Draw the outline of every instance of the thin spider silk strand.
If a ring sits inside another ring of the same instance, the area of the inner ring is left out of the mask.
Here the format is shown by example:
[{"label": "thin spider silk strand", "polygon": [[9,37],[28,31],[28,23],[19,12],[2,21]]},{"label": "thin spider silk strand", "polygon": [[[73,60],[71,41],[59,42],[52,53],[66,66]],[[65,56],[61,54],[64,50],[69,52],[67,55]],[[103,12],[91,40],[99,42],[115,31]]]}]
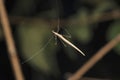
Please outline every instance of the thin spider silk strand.
[{"label": "thin spider silk strand", "polygon": [[53,38],[52,36],[45,45],[38,51],[30,57],[21,63],[24,64],[28,62],[38,55],[39,53],[40,55],[40,52],[44,50],[48,45],[49,43]]}]

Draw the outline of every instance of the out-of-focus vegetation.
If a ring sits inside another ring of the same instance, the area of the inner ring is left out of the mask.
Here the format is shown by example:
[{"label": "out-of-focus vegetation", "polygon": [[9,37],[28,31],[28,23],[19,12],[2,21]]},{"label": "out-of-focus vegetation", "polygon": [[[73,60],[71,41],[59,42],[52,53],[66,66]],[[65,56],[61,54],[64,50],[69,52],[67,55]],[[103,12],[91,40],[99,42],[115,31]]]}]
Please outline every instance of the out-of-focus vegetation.
[{"label": "out-of-focus vegetation", "polygon": [[[117,36],[118,35],[120,35],[120,20],[116,20],[115,22],[111,24],[110,28],[108,29],[108,33],[106,35],[107,39],[110,40]],[[116,50],[119,55],[120,53],[120,44],[118,44],[115,48],[115,52]]]},{"label": "out-of-focus vegetation", "polygon": [[[32,19],[36,18],[36,20],[32,20],[24,21],[24,20],[15,26],[17,27],[15,32],[17,35],[19,47],[21,51],[20,51],[23,58],[23,62],[27,60],[27,59],[31,59],[29,61],[24,64],[29,63],[34,69],[38,70],[46,75],[50,76],[51,75],[55,76],[59,76],[62,71],[59,68],[58,59],[57,55],[61,53],[62,55],[61,46],[63,50],[64,49],[65,54],[73,61],[78,59],[80,55],[76,54],[77,53],[73,48],[67,47],[62,46],[64,45],[60,45],[58,40],[58,45],[55,45],[54,35],[52,34],[52,30],[56,30],[57,26],[60,25],[60,33],[66,33],[65,35],[67,36],[67,32],[65,30],[65,29],[71,34],[72,38],[65,37],[80,48],[79,44],[86,45],[90,43],[93,38],[94,34],[93,29],[97,28],[100,22],[105,22],[103,21],[105,20],[101,21],[101,16],[102,16],[107,13],[108,14],[115,11],[116,10],[120,10],[119,8],[120,8],[116,1],[114,0],[77,0],[73,1],[72,5],[70,5],[69,1],[65,2],[61,0],[57,1],[57,0],[50,1],[52,0],[16,0],[14,3],[13,7],[9,13],[9,16],[24,16],[25,18]],[[120,23],[119,19],[113,18],[109,20],[114,20],[110,25],[106,33],[106,38],[108,41],[112,39],[119,34],[120,34]],[[64,3],[68,4],[73,7],[73,14],[69,7],[67,8],[69,13],[65,12],[65,7],[63,3]],[[115,47],[116,53],[120,54],[120,44],[117,45],[119,46]],[[2,35],[1,27],[0,29],[0,40],[1,40],[3,33]],[[60,19],[60,24],[57,23],[57,19]],[[52,20],[54,24],[52,24],[48,21]],[[42,20],[44,21],[39,21],[39,18]],[[66,16],[67,13],[70,16]],[[118,12],[120,16],[120,11]],[[112,14],[111,17],[113,17]],[[64,24],[61,23],[64,22]],[[89,55],[88,52],[87,55]]]},{"label": "out-of-focus vegetation", "polygon": [[58,73],[58,67],[56,57],[56,51],[57,49],[55,45],[54,44],[53,36],[52,36],[50,27],[49,25],[43,22],[35,23],[37,22],[27,22],[29,23],[25,23],[21,24],[18,28],[18,31],[21,48],[23,55],[23,56],[27,57],[24,59],[26,60],[31,57],[34,57],[27,61],[26,63],[31,63],[32,66],[36,68],[38,68],[42,71],[48,74],[50,74],[57,75]]},{"label": "out-of-focus vegetation", "polygon": [[[86,43],[87,44],[92,38],[93,33],[92,30],[95,26],[96,28],[95,24],[96,26],[98,22],[97,20],[108,10],[113,10],[117,8],[117,6],[113,1],[107,0],[100,1],[96,0],[98,1],[88,2],[86,3],[94,5],[96,6],[90,14],[86,8],[78,9],[77,13],[73,15],[71,15],[69,19],[79,23],[71,24],[73,22],[67,23],[70,25],[67,25],[67,29],[71,34],[72,36],[82,43]],[[53,37],[52,36],[51,33],[52,29],[48,30],[50,27],[50,25],[43,22],[33,23],[35,22],[24,22],[24,24],[20,25],[18,29],[20,31],[17,33],[21,34],[19,35],[23,56],[25,55],[28,58],[35,55],[33,54],[37,53],[35,52],[41,50],[47,42],[46,43],[43,41],[49,40],[49,36]],[[39,56],[38,54],[37,57],[32,58],[29,62],[33,66],[38,66],[36,67],[41,69],[40,70],[46,73],[53,74],[57,74],[58,70],[59,72],[56,57],[56,51],[57,49],[53,41],[52,43],[50,42],[46,48],[45,46],[45,50],[39,52]],[[47,18],[54,18],[55,14],[55,11],[51,10],[52,11],[43,11],[42,13],[38,13],[39,17],[47,16]],[[107,35],[107,36],[114,35],[116,36],[120,31],[118,23],[116,27],[116,25],[114,25],[109,28],[113,28],[115,29],[110,29],[108,34]],[[34,4],[34,5],[36,4],[31,1],[33,3],[29,3],[29,5],[27,5],[24,1],[22,2],[26,5],[21,7],[17,7],[25,9],[25,14],[30,12],[29,11],[29,10],[31,11],[31,6],[33,6],[32,4]],[[88,19],[89,15],[92,18],[90,19],[94,22],[92,25]],[[71,49],[68,49],[64,47],[67,52],[67,54],[71,55],[71,53],[69,53]],[[111,40],[113,38],[112,36]],[[113,33],[115,32],[116,34]],[[74,53],[76,52],[71,52]],[[32,9],[34,9],[33,7]],[[66,26],[65,24],[64,26]],[[94,27],[92,27],[93,25]],[[118,48],[117,50],[119,50]],[[73,55],[72,57],[74,57]],[[20,3],[19,4],[20,6]],[[23,8],[24,7],[26,8]],[[58,17],[59,19],[59,16]],[[101,27],[102,29],[102,26]],[[63,28],[64,30],[64,27]]]},{"label": "out-of-focus vegetation", "polygon": [[[18,24],[18,29],[17,27],[18,32],[19,40],[22,52],[22,54],[25,58],[23,59],[25,60],[36,54],[37,51],[39,54],[31,59],[31,60],[27,62],[29,63],[34,67],[37,69],[38,68],[42,71],[48,74],[52,74],[56,75],[61,72],[59,72],[59,68],[57,62],[56,56],[58,48],[56,47],[60,45],[55,46],[54,44],[54,40],[53,38],[45,48],[44,47],[49,39],[53,36],[51,33],[52,29],[54,30],[53,28],[51,29],[51,25],[46,23],[47,22],[36,22],[32,21],[34,22],[25,22]],[[90,13],[88,9],[89,8],[83,7],[81,8],[77,10],[77,11],[74,15],[70,15],[68,25],[64,25],[71,35],[73,37],[80,42],[84,44],[85,44],[89,43],[92,38],[93,34],[92,29],[96,27],[100,17],[106,12],[110,10],[111,11],[117,8],[118,8],[116,3],[114,1],[110,0],[95,0],[89,1],[91,0],[85,0],[84,3],[94,6],[93,11],[92,9]],[[46,5],[42,5],[39,7],[42,11],[35,12],[34,10],[35,10],[38,1],[30,0],[18,0],[15,5],[17,6],[13,8],[12,14],[21,15],[28,16],[26,15],[31,15],[31,14],[38,18],[56,19],[57,17],[59,20],[59,16],[62,16],[57,14],[56,10],[57,11],[55,6],[50,6],[53,5],[51,1],[50,1],[51,3],[43,3]],[[109,28],[115,28],[113,29],[109,29],[109,33],[105,35],[107,36],[111,36],[112,35],[116,36],[120,31],[119,26],[119,21],[118,24],[112,26]],[[72,53],[69,53],[71,49],[65,47],[63,48],[67,51],[67,55],[69,54],[69,56],[76,52],[72,51]],[[74,4],[76,8],[79,5]],[[78,57],[76,57],[72,56],[74,59]],[[40,50],[43,48],[44,48],[41,52]],[[56,28],[58,24],[58,23],[55,26]],[[60,26],[61,27],[62,27],[64,31],[64,27]],[[62,5],[58,6],[61,7]],[[76,0],[76,4],[77,2],[77,0]],[[79,0],[78,3],[80,3]],[[91,17],[90,18],[90,19],[87,18]],[[112,36],[111,40],[113,38]],[[62,13],[64,13],[63,11]],[[118,21],[117,19],[116,21]],[[74,42],[73,40],[72,42]],[[119,50],[118,48],[117,50]],[[74,22],[76,23],[73,23]],[[101,27],[102,29],[102,26]]]}]

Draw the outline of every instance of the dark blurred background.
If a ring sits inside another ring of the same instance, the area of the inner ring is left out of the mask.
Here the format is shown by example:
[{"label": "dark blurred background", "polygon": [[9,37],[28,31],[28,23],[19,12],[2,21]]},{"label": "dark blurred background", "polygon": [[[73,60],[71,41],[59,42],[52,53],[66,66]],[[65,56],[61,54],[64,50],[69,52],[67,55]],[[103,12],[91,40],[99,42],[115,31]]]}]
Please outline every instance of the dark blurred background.
[{"label": "dark blurred background", "polygon": [[[58,17],[61,21],[60,26],[64,31],[64,27],[71,33],[72,37],[72,42],[73,42],[82,50],[86,53],[86,58],[81,55],[75,54],[78,52],[74,51],[73,56],[74,54],[74,58],[71,59],[69,53],[69,48],[64,47],[60,42],[57,46],[60,46],[56,49],[54,49],[56,54],[55,59],[57,63],[57,68],[54,70],[51,66],[52,70],[52,71],[48,73],[47,74],[47,70],[43,72],[40,63],[38,67],[39,60],[38,62],[32,61],[21,65],[23,72],[24,75],[26,80],[65,80],[65,74],[68,72],[73,73],[78,69],[93,55],[103,46],[120,33],[120,17],[115,18],[112,16],[108,16],[106,20],[105,18],[107,17],[102,17],[105,13],[110,14],[115,11],[119,11],[120,6],[120,1],[118,0],[65,0],[5,0],[5,5],[8,13],[12,31],[13,31],[13,34],[17,49],[21,64],[28,56],[27,51],[22,50],[21,45],[22,44],[26,43],[24,46],[28,44],[26,42],[22,42],[20,41],[25,41],[20,39],[25,37],[18,37],[25,34],[25,36],[35,36],[33,35],[27,35],[27,30],[30,29],[37,28],[34,26],[39,26],[41,25],[48,24],[47,27],[49,30],[50,25],[54,25],[56,28],[56,24]],[[112,50],[97,63],[83,76],[86,77],[103,78],[113,80],[120,80],[120,47],[119,49],[120,44],[117,45],[119,46]],[[1,33],[0,42],[0,80],[15,80],[11,65],[8,57],[8,53],[5,39],[3,34],[2,31],[1,24],[0,27],[0,35]],[[77,27],[75,26],[83,26],[87,27],[85,29]],[[88,16],[92,16],[91,17],[87,22],[85,21]],[[83,37],[78,38],[78,36],[74,36],[75,34],[79,35],[79,34]],[[80,21],[84,20],[83,24],[79,24],[79,19]],[[65,26],[69,26],[73,28],[72,29],[71,31],[68,27]],[[76,29],[82,29],[77,33]],[[80,31],[84,31],[83,34],[79,33]],[[49,32],[46,31],[47,35],[49,36]],[[56,67],[55,63],[50,62]],[[43,23],[39,22],[43,20]],[[42,31],[42,28],[38,28],[36,29],[41,29]],[[56,45],[52,44],[52,45],[56,47]],[[29,51],[32,48],[28,48]],[[34,65],[38,65],[35,68]],[[57,69],[59,69],[58,71],[54,71]],[[33,33],[36,32],[34,29]],[[40,39],[45,37],[44,36],[39,39],[42,40]],[[24,51],[25,53],[26,51],[25,56],[24,55]],[[99,17],[102,19],[98,19]],[[47,36],[45,38],[48,39]],[[48,58],[49,56],[45,57]],[[117,13],[120,14],[119,12]],[[95,20],[92,19],[94,18]],[[25,29],[23,28],[26,27]],[[50,56],[50,51],[49,54]]]}]

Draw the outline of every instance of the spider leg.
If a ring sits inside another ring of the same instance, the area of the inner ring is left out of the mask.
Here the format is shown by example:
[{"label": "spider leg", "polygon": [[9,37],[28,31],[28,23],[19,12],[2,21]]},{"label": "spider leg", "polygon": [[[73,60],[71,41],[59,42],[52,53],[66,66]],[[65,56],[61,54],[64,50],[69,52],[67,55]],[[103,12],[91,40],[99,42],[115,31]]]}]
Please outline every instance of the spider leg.
[{"label": "spider leg", "polygon": [[60,39],[61,43],[65,46],[63,47],[67,47],[67,45]]}]

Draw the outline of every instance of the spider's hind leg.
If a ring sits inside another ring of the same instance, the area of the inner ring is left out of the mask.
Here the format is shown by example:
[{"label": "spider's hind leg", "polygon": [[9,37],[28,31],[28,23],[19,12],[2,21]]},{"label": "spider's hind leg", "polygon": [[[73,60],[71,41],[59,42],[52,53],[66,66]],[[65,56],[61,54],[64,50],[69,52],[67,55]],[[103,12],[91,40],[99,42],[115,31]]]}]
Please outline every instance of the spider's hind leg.
[{"label": "spider's hind leg", "polygon": [[55,45],[59,44],[58,43],[58,39],[56,35],[54,35]]}]

